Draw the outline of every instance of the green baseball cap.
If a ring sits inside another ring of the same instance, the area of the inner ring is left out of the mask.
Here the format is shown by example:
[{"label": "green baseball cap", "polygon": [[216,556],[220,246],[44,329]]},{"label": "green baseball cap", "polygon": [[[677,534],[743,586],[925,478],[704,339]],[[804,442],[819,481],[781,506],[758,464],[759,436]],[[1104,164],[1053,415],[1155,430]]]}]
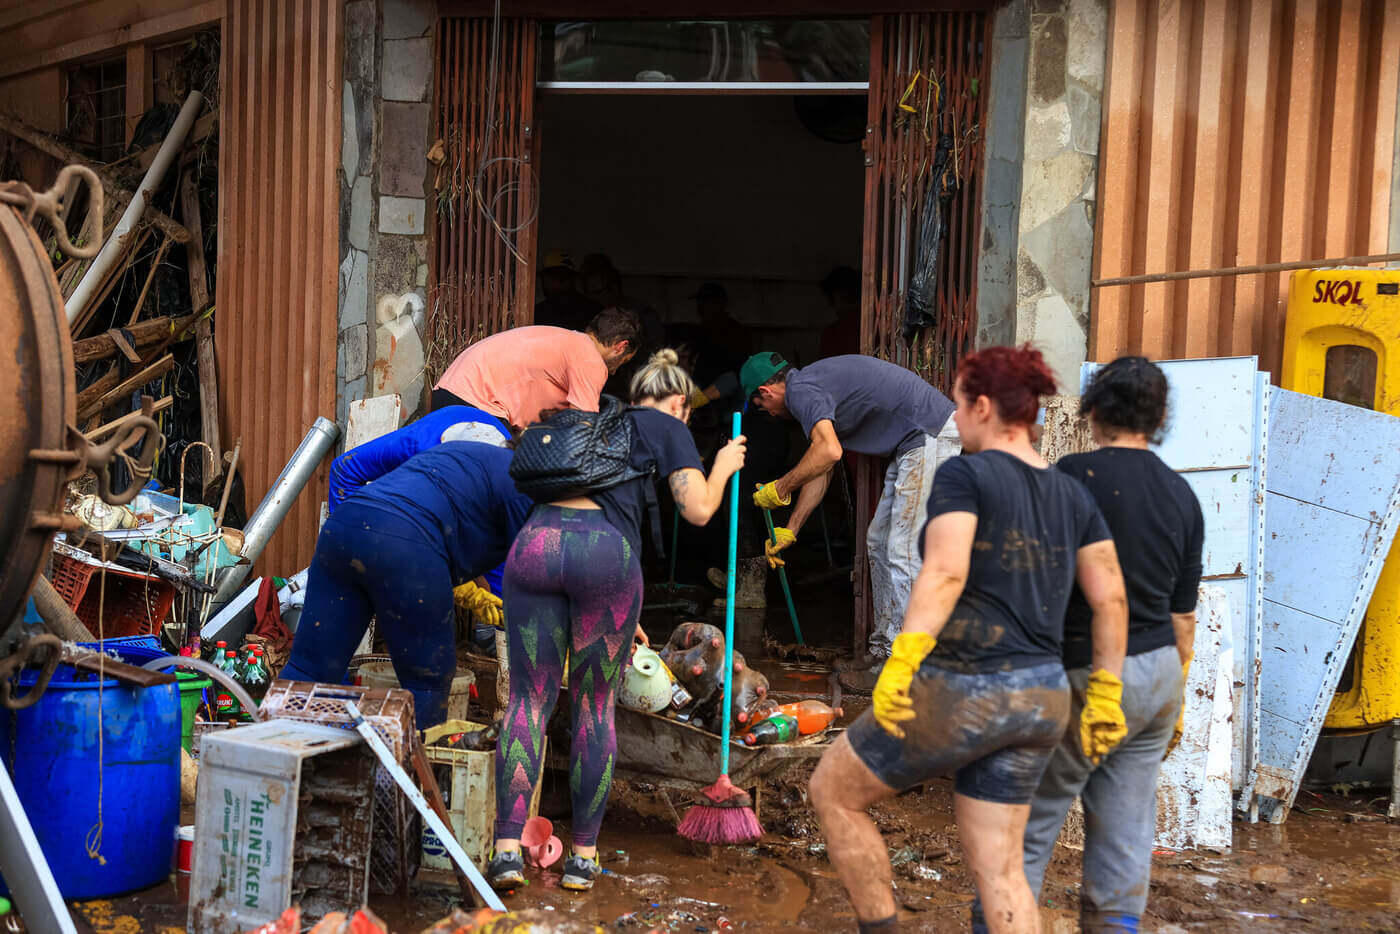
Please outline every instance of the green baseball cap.
[{"label": "green baseball cap", "polygon": [[777,352],[761,352],[749,357],[742,366],[739,375],[745,399],[751,399],[759,387],[768,382],[789,364]]}]

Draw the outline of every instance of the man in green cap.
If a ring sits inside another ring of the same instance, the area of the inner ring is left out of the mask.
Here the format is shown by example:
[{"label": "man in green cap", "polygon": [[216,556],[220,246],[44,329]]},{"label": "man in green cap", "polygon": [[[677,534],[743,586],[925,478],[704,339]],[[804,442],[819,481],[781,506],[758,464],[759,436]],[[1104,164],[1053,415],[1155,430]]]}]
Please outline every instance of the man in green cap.
[{"label": "man in green cap", "polygon": [[845,689],[869,694],[901,628],[912,585],[922,564],[920,542],[935,471],[942,462],[961,453],[961,444],[952,416],[955,404],[909,369],[866,355],[844,355],[823,359],[801,369],[793,368],[777,353],[765,352],[751,356],[740,369],[740,381],[747,400],[771,415],[797,420],[811,443],[796,467],[777,479],[760,485],[753,498],[756,506],[769,509],[796,503],[786,525],[775,530],[776,542],[765,545],[771,563],[781,562],[778,553],[790,546],[827,491],[832,469],[846,450],[889,459],[883,490],[868,530],[867,547],[871,571],[874,620],[865,657],[848,666],[839,679]]}]

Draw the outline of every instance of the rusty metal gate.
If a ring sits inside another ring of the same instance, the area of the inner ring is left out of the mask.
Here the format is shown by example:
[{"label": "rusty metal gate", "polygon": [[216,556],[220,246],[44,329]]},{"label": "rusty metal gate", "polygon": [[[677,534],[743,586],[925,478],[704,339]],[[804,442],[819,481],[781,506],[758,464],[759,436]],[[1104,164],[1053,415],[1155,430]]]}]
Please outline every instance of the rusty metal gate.
[{"label": "rusty metal gate", "polygon": [[436,67],[437,135],[443,144],[443,157],[435,176],[435,232],[430,285],[427,363],[429,378],[435,381],[458,353],[474,341],[502,330],[533,323],[534,253],[538,192],[533,153],[537,33],[536,20],[508,17],[494,21],[490,18],[447,18],[440,21]]},{"label": "rusty metal gate", "polygon": [[[990,16],[983,12],[960,11],[875,16],[872,20],[866,159],[865,219],[862,266],[861,351],[906,366],[949,395],[957,363],[971,348],[977,331],[976,282],[981,203],[982,133],[986,105]],[[945,133],[953,138],[949,164],[958,189],[944,204],[945,233],[937,259],[935,322],[906,342],[902,332],[919,250],[919,233],[934,172],[938,136]],[[855,564],[855,647],[863,651],[871,620],[869,572],[865,549],[865,528],[880,493],[883,465],[863,456],[856,477],[858,537]]]}]

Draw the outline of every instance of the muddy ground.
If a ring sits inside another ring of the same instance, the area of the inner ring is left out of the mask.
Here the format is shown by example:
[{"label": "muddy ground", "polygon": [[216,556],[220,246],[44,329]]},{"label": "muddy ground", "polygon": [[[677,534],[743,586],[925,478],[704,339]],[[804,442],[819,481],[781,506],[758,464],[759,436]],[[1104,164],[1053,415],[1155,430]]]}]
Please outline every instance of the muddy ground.
[{"label": "muddy ground", "polygon": [[[674,835],[675,812],[683,813],[692,796],[635,780],[616,782],[600,842],[605,873],[593,892],[581,896],[560,889],[557,871],[531,869],[529,885],[505,899],[509,908],[537,907],[616,931],[710,932],[728,930],[814,932],[855,931],[854,917],[825,855],[824,841],[805,797],[805,773],[798,770],[762,788],[759,814],[766,834],[756,845],[714,849],[692,845]],[[1229,853],[1157,851],[1145,930],[1164,932],[1336,932],[1400,930],[1400,825],[1383,819],[1385,802],[1372,796],[1322,797],[1305,792],[1284,825],[1235,823],[1235,846]],[[902,929],[921,932],[967,932],[973,887],[961,859],[956,827],[952,823],[950,782],[938,780],[877,807],[874,812],[894,862]],[[78,908],[97,934],[175,934],[184,930],[187,877],[119,899],[84,903]],[[829,669],[822,665],[779,660],[764,630],[789,638],[783,612],[741,620],[738,645],[783,695],[827,697]],[[371,897],[370,905],[401,934],[414,934],[449,912],[458,894],[452,877],[419,874],[410,897]],[[1058,846],[1042,898],[1045,931],[1077,931],[1079,853]],[[561,773],[547,773],[540,811],[555,820],[557,834],[567,842],[567,781]],[[663,642],[675,617],[657,614],[646,619],[650,636]],[[478,667],[481,698],[495,696],[488,665]],[[866,702],[849,696],[844,701],[848,721]]]}]

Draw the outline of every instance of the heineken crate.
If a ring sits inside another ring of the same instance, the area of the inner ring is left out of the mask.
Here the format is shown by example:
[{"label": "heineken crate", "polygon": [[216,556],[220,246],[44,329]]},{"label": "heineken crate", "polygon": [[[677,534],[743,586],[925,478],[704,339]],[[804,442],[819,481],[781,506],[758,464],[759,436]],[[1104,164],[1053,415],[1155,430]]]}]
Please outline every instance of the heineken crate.
[{"label": "heineken crate", "polygon": [[190,934],[239,934],[276,919],[292,904],[301,904],[304,920],[313,921],[332,911],[350,911],[365,903],[368,888],[376,759],[358,734],[342,729],[279,719],[204,736],[197,795],[190,902],[187,923]]}]

